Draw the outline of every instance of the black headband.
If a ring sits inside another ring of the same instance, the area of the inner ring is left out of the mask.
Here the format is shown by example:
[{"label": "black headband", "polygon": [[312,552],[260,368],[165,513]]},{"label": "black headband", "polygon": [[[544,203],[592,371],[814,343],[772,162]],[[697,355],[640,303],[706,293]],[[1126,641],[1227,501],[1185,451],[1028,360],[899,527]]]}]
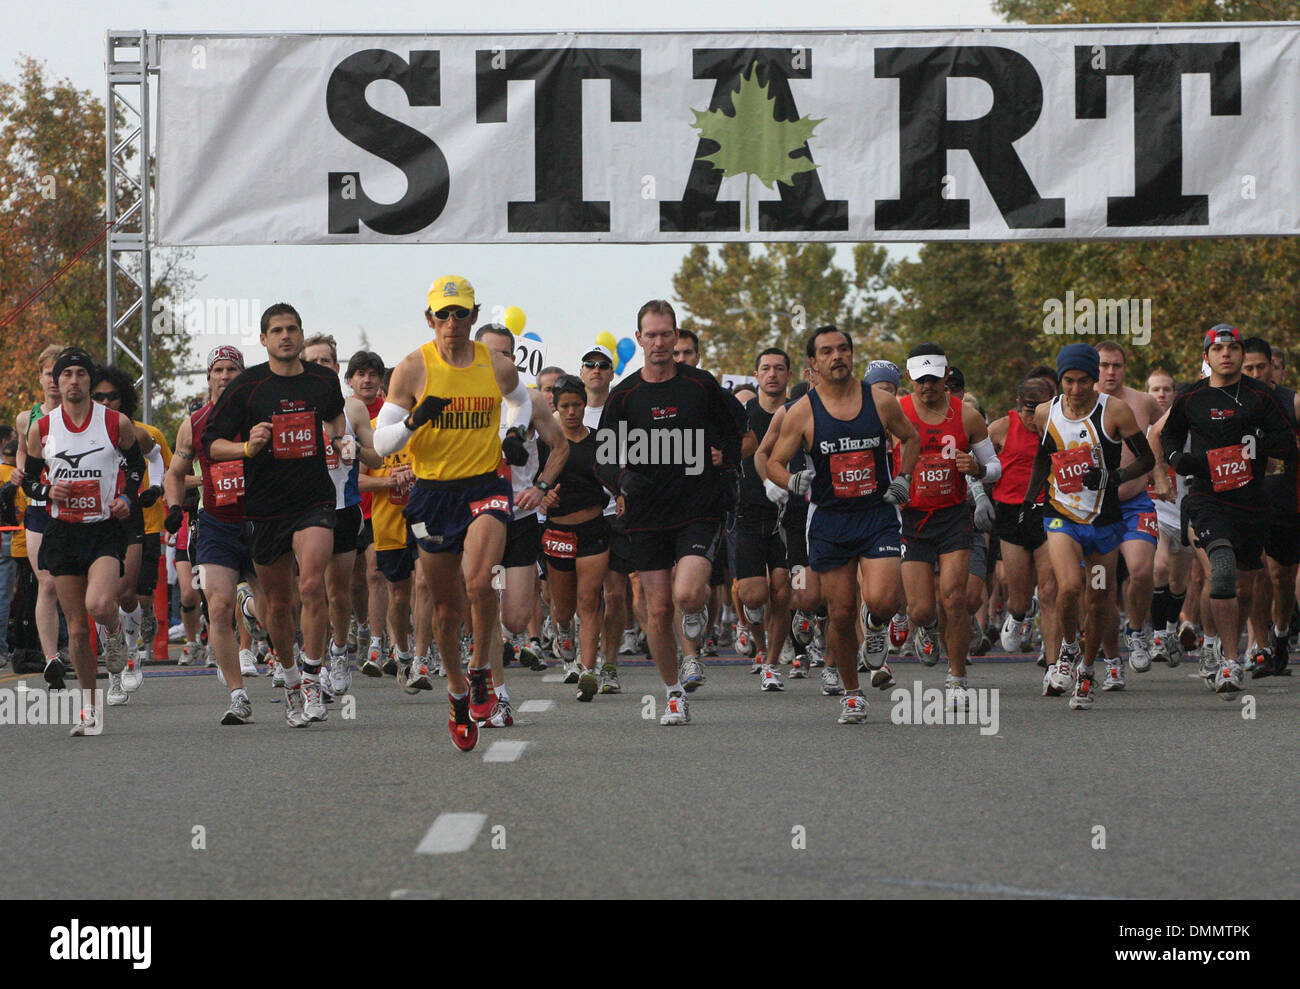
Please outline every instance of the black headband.
[{"label": "black headband", "polygon": [[70,367],[82,367],[93,377],[95,365],[93,360],[85,350],[75,347],[70,347],[65,349],[56,357],[53,369],[53,375],[56,382],[64,370]]}]

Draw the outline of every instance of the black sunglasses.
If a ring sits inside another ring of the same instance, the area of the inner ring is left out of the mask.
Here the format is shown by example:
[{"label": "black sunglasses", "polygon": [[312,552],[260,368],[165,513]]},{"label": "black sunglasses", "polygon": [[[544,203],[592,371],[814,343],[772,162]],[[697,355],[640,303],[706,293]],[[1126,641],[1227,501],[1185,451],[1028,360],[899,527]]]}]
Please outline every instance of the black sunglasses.
[{"label": "black sunglasses", "polygon": [[458,319],[465,319],[471,314],[473,310],[459,307],[453,308],[446,308],[433,312],[433,316],[437,319],[442,320],[447,320],[451,315]]},{"label": "black sunglasses", "polygon": [[583,368],[588,369],[598,369],[604,371],[612,369],[612,364],[606,361],[583,361],[582,364]]},{"label": "black sunglasses", "polygon": [[120,396],[117,391],[112,391],[108,392],[94,392],[91,397],[94,401],[105,402],[118,400]]}]

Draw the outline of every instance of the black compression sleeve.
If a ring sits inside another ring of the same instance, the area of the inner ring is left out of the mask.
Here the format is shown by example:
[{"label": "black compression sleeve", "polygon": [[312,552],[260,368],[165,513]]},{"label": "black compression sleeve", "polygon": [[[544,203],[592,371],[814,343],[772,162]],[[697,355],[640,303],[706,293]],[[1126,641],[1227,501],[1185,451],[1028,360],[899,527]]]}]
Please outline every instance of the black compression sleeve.
[{"label": "black compression sleeve", "polygon": [[29,453],[26,460],[22,488],[29,498],[36,501],[48,501],[50,485],[44,483],[40,480],[47,465],[44,460]]},{"label": "black compression sleeve", "polygon": [[141,483],[147,469],[145,460],[141,452],[139,443],[137,442],[121,452],[125,462],[124,471],[127,483],[125,494],[129,500],[133,501],[137,499]]}]

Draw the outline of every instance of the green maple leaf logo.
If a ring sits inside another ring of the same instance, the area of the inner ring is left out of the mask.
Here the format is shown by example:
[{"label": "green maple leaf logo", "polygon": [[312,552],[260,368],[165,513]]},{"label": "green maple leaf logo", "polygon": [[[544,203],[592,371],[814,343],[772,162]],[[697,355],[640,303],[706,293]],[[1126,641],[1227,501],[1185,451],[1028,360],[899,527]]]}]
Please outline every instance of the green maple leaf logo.
[{"label": "green maple leaf logo", "polygon": [[725,179],[743,174],[746,178],[745,230],[750,231],[750,178],[757,178],[767,189],[773,189],[776,181],[790,186],[795,175],[818,168],[807,156],[792,157],[793,153],[804,150],[815,129],[824,120],[805,117],[792,121],[783,121],[775,119],[769,87],[755,77],[756,62],[752,62],[732,98],[734,113],[729,115],[720,110],[694,111],[695,121],[691,126],[704,138],[715,141],[720,147],[710,154],[699,156],[721,170]]}]

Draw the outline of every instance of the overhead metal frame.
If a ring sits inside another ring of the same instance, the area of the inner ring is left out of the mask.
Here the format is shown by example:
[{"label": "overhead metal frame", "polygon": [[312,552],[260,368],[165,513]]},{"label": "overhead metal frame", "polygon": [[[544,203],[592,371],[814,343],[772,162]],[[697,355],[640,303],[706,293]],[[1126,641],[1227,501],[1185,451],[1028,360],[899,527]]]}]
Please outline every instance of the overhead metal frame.
[{"label": "overhead metal frame", "polygon": [[[145,423],[152,423],[153,392],[151,350],[152,291],[150,246],[151,230],[151,195],[153,190],[150,91],[150,76],[158,73],[154,40],[144,31],[109,31],[106,36],[105,169],[105,211],[109,229],[106,245],[106,281],[107,360],[110,365],[118,365],[119,351],[139,370],[140,416]],[[138,335],[131,327],[138,319]]]}]

